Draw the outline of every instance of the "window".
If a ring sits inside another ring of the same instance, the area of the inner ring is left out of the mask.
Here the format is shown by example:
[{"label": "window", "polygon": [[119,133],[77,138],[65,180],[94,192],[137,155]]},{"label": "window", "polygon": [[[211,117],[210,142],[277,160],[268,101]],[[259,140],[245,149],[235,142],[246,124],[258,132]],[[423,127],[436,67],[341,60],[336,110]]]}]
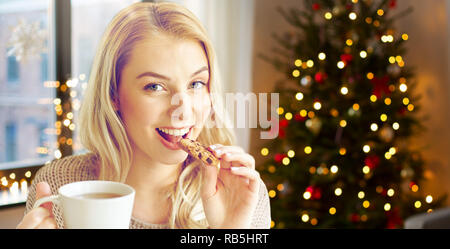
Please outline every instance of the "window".
[{"label": "window", "polygon": [[6,146],[5,153],[5,161],[9,162],[12,161],[16,160],[16,154],[17,150],[16,146],[17,134],[16,124],[14,123],[7,123],[5,129],[6,138],[5,141],[5,148]]},{"label": "window", "polygon": [[[72,101],[74,120],[77,121],[79,108],[83,95],[83,91],[87,83],[96,50],[99,44],[100,39],[108,24],[117,12],[138,0],[71,0],[72,15],[72,19],[71,23],[72,27],[71,31],[72,47],[72,74],[73,78],[78,84],[72,88],[73,94]],[[84,152],[78,137],[77,129],[75,129],[73,136],[73,150],[74,154],[79,154]]]},{"label": "window", "polygon": [[7,81],[10,85],[17,84],[17,83],[19,79],[19,65],[17,61],[15,56],[8,56],[7,59]]},{"label": "window", "polygon": [[[55,65],[56,58],[63,58],[60,64],[71,63],[71,79],[79,83],[70,89],[71,102],[75,124],[77,120],[77,114],[81,103],[83,86],[86,86],[95,52],[100,38],[109,22],[118,11],[137,0],[51,0],[0,0],[0,206],[26,201],[27,188],[36,171],[46,162],[52,160],[60,154],[58,140],[57,95],[56,80],[63,82],[56,73],[56,68],[66,65]],[[71,27],[63,27],[71,31],[71,58],[58,51],[58,56],[54,49],[61,37],[56,40],[55,24],[69,23],[60,21],[67,16],[54,14],[63,12],[69,5],[71,10]],[[79,153],[83,152],[76,133],[73,136],[73,153]]]}]

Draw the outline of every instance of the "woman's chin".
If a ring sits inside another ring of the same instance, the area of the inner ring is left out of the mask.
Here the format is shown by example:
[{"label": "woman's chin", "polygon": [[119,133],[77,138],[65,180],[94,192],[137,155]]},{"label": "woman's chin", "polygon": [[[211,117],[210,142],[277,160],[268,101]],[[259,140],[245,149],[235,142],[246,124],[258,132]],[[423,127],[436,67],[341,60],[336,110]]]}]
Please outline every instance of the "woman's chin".
[{"label": "woman's chin", "polygon": [[158,153],[158,156],[154,159],[158,158],[161,163],[168,164],[179,164],[184,162],[188,156],[188,154],[182,150],[176,151],[171,150],[173,151],[168,151],[168,153]]}]

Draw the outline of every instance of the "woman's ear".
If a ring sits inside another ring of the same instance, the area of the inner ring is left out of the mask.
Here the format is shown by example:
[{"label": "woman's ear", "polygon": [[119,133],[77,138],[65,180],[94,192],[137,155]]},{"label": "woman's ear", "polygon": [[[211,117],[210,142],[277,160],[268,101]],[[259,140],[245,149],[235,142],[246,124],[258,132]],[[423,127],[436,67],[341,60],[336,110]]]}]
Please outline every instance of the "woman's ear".
[{"label": "woman's ear", "polygon": [[119,108],[120,106],[118,98],[114,97],[112,97],[111,100],[113,107],[113,108],[115,112],[119,112]]}]

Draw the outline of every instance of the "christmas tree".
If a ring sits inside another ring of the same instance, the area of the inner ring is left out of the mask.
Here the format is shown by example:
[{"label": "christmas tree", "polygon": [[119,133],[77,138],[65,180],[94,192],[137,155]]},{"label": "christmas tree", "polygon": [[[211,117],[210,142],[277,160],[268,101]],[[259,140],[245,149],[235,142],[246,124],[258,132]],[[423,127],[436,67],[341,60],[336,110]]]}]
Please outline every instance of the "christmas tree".
[{"label": "christmas tree", "polygon": [[276,84],[275,92],[280,92],[279,123],[279,136],[260,149],[265,160],[261,168],[262,177],[267,183],[271,200],[273,228],[401,228],[405,219],[413,214],[430,212],[441,205],[445,197],[436,198],[422,190],[421,184],[424,180],[425,163],[421,157],[421,153],[408,147],[409,139],[422,131],[420,109],[418,101],[420,96],[412,94],[415,83],[413,71],[406,63],[403,57],[406,51],[404,45],[410,37],[394,28],[394,21],[412,10],[396,10],[396,0],[306,0],[302,9],[278,9],[286,21],[295,28],[293,32],[273,35],[278,44],[274,54],[262,56],[287,76],[285,80]]}]

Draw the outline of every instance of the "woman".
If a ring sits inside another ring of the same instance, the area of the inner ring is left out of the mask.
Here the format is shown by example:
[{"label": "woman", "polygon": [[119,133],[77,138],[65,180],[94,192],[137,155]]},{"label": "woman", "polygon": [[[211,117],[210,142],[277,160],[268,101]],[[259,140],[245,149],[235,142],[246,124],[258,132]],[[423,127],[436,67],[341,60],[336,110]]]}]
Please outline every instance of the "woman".
[{"label": "woman", "polygon": [[[246,153],[239,147],[233,146],[234,133],[223,124],[224,116],[214,114],[223,105],[220,98],[221,88],[217,80],[217,69],[212,46],[203,27],[193,14],[181,6],[171,3],[136,3],[119,12],[109,25],[103,37],[96,56],[80,113],[80,135],[82,143],[91,153],[63,158],[52,162],[39,170],[30,189],[26,213],[18,228],[63,228],[61,211],[47,203],[36,209],[31,209],[36,199],[55,193],[59,187],[70,182],[86,180],[107,180],[123,182],[133,187],[136,191],[135,201],[130,228],[270,228],[270,206],[266,188],[255,168],[255,162],[252,156]],[[220,161],[220,169],[207,166],[192,158],[177,146],[176,141],[182,136],[210,146]],[[208,128],[209,121],[215,124]]]}]

